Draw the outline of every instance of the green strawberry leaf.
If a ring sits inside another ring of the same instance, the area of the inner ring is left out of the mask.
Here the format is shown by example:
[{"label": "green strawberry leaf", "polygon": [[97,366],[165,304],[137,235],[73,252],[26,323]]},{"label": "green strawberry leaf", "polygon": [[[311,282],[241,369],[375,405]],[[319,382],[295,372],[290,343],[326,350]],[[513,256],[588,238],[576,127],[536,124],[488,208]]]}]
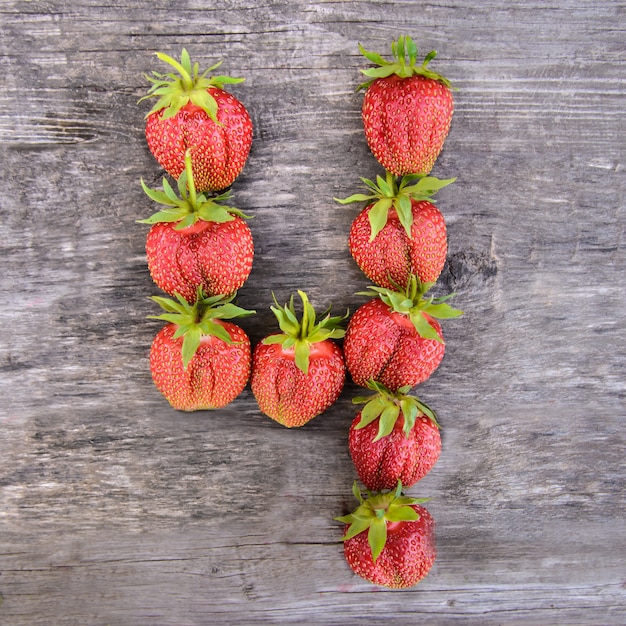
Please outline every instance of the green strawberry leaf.
[{"label": "green strawberry leaf", "polygon": [[384,227],[387,222],[389,208],[393,205],[393,200],[390,198],[382,198],[373,204],[369,212],[368,217],[371,229],[370,242],[373,241],[378,234]]},{"label": "green strawberry leaf", "polygon": [[201,336],[201,329],[198,327],[191,327],[185,332],[183,340],[182,351],[183,368],[186,369],[189,363],[195,354],[200,344]]},{"label": "green strawberry leaf", "polygon": [[290,298],[288,306],[285,306],[283,310],[286,318],[293,324],[297,331],[300,327],[300,323],[295,312],[294,303],[294,299],[293,294]]},{"label": "green strawberry leaf", "polygon": [[224,60],[220,60],[213,65],[208,68],[202,75],[203,78],[208,74],[221,66]]},{"label": "green strawberry leaf", "polygon": [[[419,197],[425,199],[429,198],[438,191],[446,186],[451,184],[456,181],[456,177],[448,179],[439,179],[433,176],[413,175],[404,176],[403,182],[400,186],[400,190],[410,196],[414,196],[416,200]],[[404,186],[416,178],[417,177],[418,182],[413,185]]]},{"label": "green strawberry leaf", "polygon": [[192,213],[184,217],[174,226],[174,230],[182,230],[189,227],[193,225],[198,221],[199,217],[197,214]]},{"label": "green strawberry leaf", "polygon": [[203,220],[208,222],[225,223],[229,221],[233,221],[235,217],[231,208],[226,206],[220,205],[214,202],[208,201],[200,205],[198,209],[198,217]]},{"label": "green strawberry leaf", "polygon": [[377,187],[384,196],[388,198],[393,198],[395,194],[396,189],[393,177],[385,179],[378,175],[376,180],[377,184]]},{"label": "green strawberry leaf", "polygon": [[280,328],[286,336],[297,336],[300,328],[298,320],[290,312],[286,307],[284,308],[269,307],[274,313],[277,319]]},{"label": "green strawberry leaf", "polygon": [[413,66],[417,62],[417,58],[418,50],[414,42],[410,37],[405,37],[404,41],[406,53],[409,59],[409,66]]},{"label": "green strawberry leaf", "polygon": [[[189,96],[176,94],[169,97],[169,104],[164,110],[161,115],[161,119],[165,120],[175,116],[179,111],[182,108],[189,102]],[[165,95],[162,100],[166,99]]]},{"label": "green strawberry leaf", "polygon": [[296,341],[295,348],[295,364],[304,374],[308,374],[309,367],[310,345],[308,341]]},{"label": "green strawberry leaf", "polygon": [[417,311],[410,314],[410,319],[419,335],[424,338],[434,340],[440,343],[444,343],[442,339],[435,329],[424,317],[421,311]]},{"label": "green strawberry leaf", "polygon": [[[387,520],[391,522],[414,521],[418,520],[420,517],[418,513],[410,506],[408,504],[404,505],[396,506],[399,503],[400,497],[397,502],[394,502],[394,505],[390,506],[386,515]],[[412,503],[414,499],[410,499]]]},{"label": "green strawberry leaf", "polygon": [[184,306],[177,302],[169,298],[162,297],[158,296],[153,296],[149,298],[158,304],[165,310],[172,313],[184,313],[185,311]]},{"label": "green strawberry leaf", "polygon": [[202,334],[215,336],[223,341],[228,344],[232,344],[233,340],[227,330],[221,325],[214,322],[210,319],[205,319],[200,322],[199,327],[202,332]]},{"label": "green strawberry leaf", "polygon": [[400,408],[397,404],[393,404],[386,407],[380,416],[379,423],[379,429],[377,434],[373,441],[377,441],[384,437],[388,436],[393,430],[395,424],[399,416]]},{"label": "green strawberry leaf", "polygon": [[284,344],[287,339],[289,338],[287,334],[277,333],[276,334],[272,334],[265,337],[262,341],[263,345],[267,345]]},{"label": "green strawberry leaf", "polygon": [[423,65],[425,66],[432,60],[437,56],[437,52],[435,50],[431,50],[426,56],[424,60]]},{"label": "green strawberry leaf", "polygon": [[193,181],[193,177],[191,167],[191,158],[189,155],[189,169],[187,166],[187,156],[190,152],[188,150],[185,157],[185,169],[180,175],[177,180],[177,186],[179,194],[181,198],[186,200],[188,197],[188,187],[187,180],[189,176]]},{"label": "green strawberry leaf", "polygon": [[436,304],[429,304],[424,307],[423,311],[427,313],[431,316],[438,319],[452,319],[463,315],[463,311],[454,308],[447,304],[443,303],[438,303]]},{"label": "green strawberry leaf", "polygon": [[382,78],[390,76],[397,73],[397,68],[393,65],[390,64],[385,66],[365,69],[366,70],[361,70],[361,73],[370,78]]},{"label": "green strawberry leaf", "polygon": [[151,315],[147,317],[150,319],[155,319],[163,321],[166,321],[170,323],[177,324],[180,322],[180,313],[164,313],[159,315]]},{"label": "green strawberry leaf", "polygon": [[[171,202],[171,206],[180,206],[180,198],[176,194],[167,179],[164,177],[162,180],[163,189],[165,194],[167,198]],[[144,188],[145,192],[147,188]],[[166,202],[162,204],[167,204]]]},{"label": "green strawberry leaf", "polygon": [[375,562],[385,546],[387,538],[387,525],[385,519],[373,519],[370,524],[368,534],[368,542],[372,551],[372,560]]},{"label": "green strawberry leaf", "polygon": [[395,199],[393,204],[399,219],[409,239],[412,237],[411,230],[413,223],[412,203],[410,198],[404,194]]},{"label": "green strawberry leaf", "polygon": [[385,408],[385,403],[378,397],[373,398],[363,408],[361,412],[361,419],[355,428],[360,429],[365,427],[377,419],[383,412]]},{"label": "green strawberry leaf", "polygon": [[367,530],[370,526],[370,520],[366,518],[357,518],[353,515],[352,515],[341,518],[335,518],[339,521],[344,521],[350,525],[345,534],[342,538],[342,540],[346,540],[350,539]]},{"label": "green strawberry leaf", "polygon": [[282,347],[285,349],[289,349],[294,347],[297,341],[296,337],[290,336],[286,336],[285,340],[282,343]]},{"label": "green strawberry leaf", "polygon": [[382,66],[389,63],[379,54],[374,52],[367,51],[359,42],[358,46],[360,51],[368,60],[377,65]]},{"label": "green strawberry leaf", "polygon": [[341,204],[345,204],[357,202],[362,202],[371,200],[374,196],[362,194],[354,194],[344,199],[334,198],[335,201]]},{"label": "green strawberry leaf", "polygon": [[439,428],[440,426],[437,419],[436,413],[427,405],[422,402],[418,399],[416,399],[416,404],[418,411],[427,417]]},{"label": "green strawberry leaf", "polygon": [[168,194],[166,186],[171,190],[169,184],[165,178],[163,178],[164,191],[156,190],[149,188],[141,178],[140,181],[141,185],[146,195],[159,204],[175,207],[180,205],[180,200],[174,196],[174,199]]},{"label": "green strawberry leaf", "polygon": [[221,75],[217,75],[212,77],[212,82],[217,86],[222,86],[228,84],[236,84],[244,82],[246,80],[243,78],[238,78]]},{"label": "green strawberry leaf", "polygon": [[180,221],[182,217],[180,211],[171,210],[163,210],[156,213],[145,219],[141,220],[137,220],[138,223],[150,224],[163,223],[172,223]]},{"label": "green strawberry leaf", "polygon": [[218,107],[217,102],[213,96],[206,90],[201,90],[203,91],[194,92],[193,102],[204,110],[215,123],[217,120]]},{"label": "green strawberry leaf", "polygon": [[404,419],[403,431],[406,437],[408,438],[412,429],[415,424],[415,421],[419,411],[415,398],[410,397],[406,397],[400,401],[400,406]]},{"label": "green strawberry leaf", "polygon": [[226,303],[210,312],[210,317],[213,319],[231,319],[237,317],[242,317],[256,314],[256,311],[252,310],[247,310],[231,303]]},{"label": "green strawberry leaf", "polygon": [[354,481],[352,487],[352,492],[356,499],[362,504],[364,500],[363,499],[361,492],[356,481]]}]

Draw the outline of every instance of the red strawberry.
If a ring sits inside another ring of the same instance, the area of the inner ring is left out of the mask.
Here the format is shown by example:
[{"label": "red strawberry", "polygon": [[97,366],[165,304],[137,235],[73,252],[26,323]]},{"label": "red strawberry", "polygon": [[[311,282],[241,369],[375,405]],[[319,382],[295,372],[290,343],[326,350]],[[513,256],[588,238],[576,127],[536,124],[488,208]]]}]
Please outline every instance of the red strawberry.
[{"label": "red strawberry", "polygon": [[352,491],[361,504],[353,513],[336,519],[347,524],[343,538],[345,558],[348,564],[357,575],[374,584],[396,589],[411,587],[416,584],[428,574],[436,559],[435,522],[427,509],[419,504],[427,499],[416,499],[401,495],[401,483],[394,492],[373,492],[365,500],[355,483]]},{"label": "red strawberry", "polygon": [[149,271],[156,285],[170,295],[179,294],[190,302],[194,301],[199,286],[208,295],[227,295],[233,293],[243,285],[251,272],[254,252],[254,246],[251,231],[242,218],[247,216],[237,209],[219,204],[230,197],[229,191],[209,200],[204,194],[197,195],[191,169],[190,153],[186,155],[187,168],[178,179],[179,198],[164,177],[162,191],[151,190],[142,182],[143,189],[149,197],[166,208],[139,222],[153,224],[147,236],[146,249]]},{"label": "red strawberry", "polygon": [[180,75],[153,72],[153,77],[148,77],[152,86],[145,98],[157,97],[158,101],[147,115],[145,134],[149,149],[162,167],[174,178],[178,178],[185,169],[185,154],[189,149],[192,157],[194,177],[198,191],[222,190],[231,185],[244,167],[251,147],[253,127],[248,112],[242,103],[232,95],[223,90],[224,85],[241,82],[245,79],[222,76],[207,77],[208,73],[216,69],[222,62],[217,63],[199,76],[197,63],[192,67],[188,52],[183,48],[180,63],[163,53],[157,53],[158,58],[176,69]]},{"label": "red strawberry", "polygon": [[442,213],[428,200],[437,190],[451,183],[456,179],[441,180],[426,176],[404,176],[398,184],[393,175],[388,172],[385,180],[379,175],[376,183],[365,178],[361,179],[373,193],[369,194],[356,194],[338,202],[343,204],[363,201],[370,202],[353,221],[349,237],[349,249],[359,267],[369,279],[381,286],[392,289],[396,286],[406,287],[411,274],[416,274],[422,282],[436,282],[445,264],[447,251],[446,225]]},{"label": "red strawberry", "polygon": [[387,61],[378,54],[366,51],[361,45],[360,50],[365,57],[377,66],[362,71],[370,80],[359,87],[367,88],[362,107],[362,116],[366,138],[371,151],[384,168],[398,176],[417,173],[429,174],[442,148],[450,127],[454,106],[449,80],[427,68],[428,64],[436,55],[435,50],[429,53],[421,65],[417,65],[417,49],[411,37],[405,36],[392,43],[393,62]]},{"label": "red strawberry", "polygon": [[441,440],[435,413],[416,397],[408,395],[409,387],[403,387],[395,394],[381,384],[372,381],[368,386],[376,393],[372,396],[352,399],[355,404],[366,403],[351,425],[348,438],[350,454],[360,479],[369,490],[393,489],[400,481],[406,487],[411,486],[426,475],[434,465],[439,457],[441,449]]},{"label": "red strawberry", "polygon": [[405,292],[394,291],[380,287],[373,287],[362,295],[374,295],[379,296],[358,308],[348,323],[343,348],[347,368],[356,384],[366,386],[371,379],[380,382],[393,391],[405,386],[413,386],[427,379],[438,366],[443,358],[445,347],[440,325],[434,318],[448,318],[460,316],[461,312],[444,303],[450,296],[443,298],[424,298],[426,292],[433,283],[422,283],[413,275]]},{"label": "red strawberry", "polygon": [[233,297],[204,297],[199,289],[196,303],[190,304],[179,295],[176,301],[159,297],[151,298],[167,312],[153,318],[169,322],[154,338],[150,353],[150,367],[154,384],[175,409],[185,411],[219,408],[233,401],[244,389],[249,377],[251,362],[251,347],[249,337],[239,326],[222,320],[253,314],[231,303]]},{"label": "red strawberry", "polygon": [[330,407],[339,397],[345,381],[345,366],[341,348],[332,340],[343,337],[345,331],[338,326],[345,317],[330,317],[329,312],[318,322],[313,308],[304,292],[298,291],[303,304],[302,320],[297,319],[292,296],[288,305],[271,307],[278,321],[282,333],[268,335],[254,348],[251,381],[251,388],[261,411],[268,416],[286,427],[300,427]]}]

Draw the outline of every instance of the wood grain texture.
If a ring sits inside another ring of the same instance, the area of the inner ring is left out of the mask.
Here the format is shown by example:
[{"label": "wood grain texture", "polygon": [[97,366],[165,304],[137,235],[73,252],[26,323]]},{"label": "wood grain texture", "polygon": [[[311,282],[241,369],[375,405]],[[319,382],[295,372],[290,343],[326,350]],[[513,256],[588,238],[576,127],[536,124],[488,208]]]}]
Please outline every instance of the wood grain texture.
[{"label": "wood grain texture", "polygon": [[[550,3],[480,0],[476,2],[340,1],[247,3],[243,0],[159,2],[4,1],[0,5],[0,227],[0,306],[0,624],[35,625],[351,624],[383,616],[389,624],[622,624],[626,622],[624,469],[624,200],[626,196],[624,116],[626,4],[613,0]],[[422,52],[437,48],[436,67],[459,87],[451,132],[433,174],[458,180],[437,195],[448,225],[449,259],[437,289],[457,292],[455,302],[466,314],[445,324],[447,355],[434,376],[415,391],[440,414],[444,451],[432,472],[409,492],[427,497],[438,528],[438,560],[428,577],[412,590],[381,590],[354,576],[343,560],[339,526],[332,518],[353,508],[351,485],[356,476],[346,448],[356,386],[349,382],[337,404],[302,429],[287,431],[259,413],[249,388],[231,405],[219,411],[181,415],[170,408],[151,383],[146,355],[160,323],[145,318],[155,312],[144,253],[146,227],[135,222],[153,212],[138,179],[157,186],[163,174],[147,150],[143,134],[145,74],[158,66],[154,50],[177,55],[184,45],[202,67],[224,58],[224,71],[247,79],[231,89],[251,112],[255,128],[251,158],[233,188],[233,202],[248,214],[256,248],[254,268],[237,301],[258,314],[240,321],[255,343],[274,327],[271,292],[283,301],[301,287],[318,309],[353,310],[365,299],[354,294],[367,284],[346,249],[348,229],[360,206],[341,207],[332,200],[359,191],[360,177],[380,173],[361,132],[358,43],[386,53],[392,38],[411,33]]]}]

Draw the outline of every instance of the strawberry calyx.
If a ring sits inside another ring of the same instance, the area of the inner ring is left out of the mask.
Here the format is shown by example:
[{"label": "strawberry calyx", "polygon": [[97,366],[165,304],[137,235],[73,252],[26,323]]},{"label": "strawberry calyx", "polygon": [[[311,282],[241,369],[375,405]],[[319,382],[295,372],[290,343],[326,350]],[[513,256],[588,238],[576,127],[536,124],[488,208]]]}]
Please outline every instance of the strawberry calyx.
[{"label": "strawberry calyx", "polygon": [[352,401],[353,404],[364,404],[361,413],[361,418],[354,428],[359,429],[366,427],[377,419],[379,420],[379,429],[373,441],[377,441],[387,436],[392,432],[399,417],[403,416],[403,431],[406,438],[408,438],[418,416],[426,416],[439,428],[435,413],[416,396],[408,394],[412,386],[402,386],[395,393],[380,382],[372,380],[367,383],[367,387],[376,393],[372,395],[355,397]]},{"label": "strawberry calyx", "polygon": [[252,315],[257,311],[244,309],[232,303],[237,293],[227,295],[205,296],[202,287],[198,287],[196,299],[192,304],[188,302],[177,292],[174,299],[157,296],[151,296],[152,300],[161,306],[165,313],[159,315],[147,316],[151,319],[158,319],[177,325],[173,339],[183,338],[182,351],[183,366],[185,370],[201,343],[203,336],[213,336],[229,344],[233,344],[233,340],[225,328],[217,321]]},{"label": "strawberry calyx", "polygon": [[430,339],[443,343],[442,339],[439,334],[428,321],[429,318],[442,319],[456,318],[462,315],[462,311],[454,308],[446,302],[456,294],[451,294],[441,297],[426,296],[427,291],[434,286],[434,282],[422,282],[416,274],[411,274],[405,290],[398,286],[396,290],[371,285],[367,291],[356,293],[359,295],[376,296],[393,311],[408,318],[419,335],[426,339]]},{"label": "strawberry calyx", "polygon": [[330,308],[321,315],[318,321],[316,313],[305,292],[298,290],[298,294],[302,301],[302,316],[298,319],[294,304],[294,296],[292,295],[288,303],[281,307],[272,293],[275,305],[270,307],[277,319],[282,333],[271,334],[262,340],[263,345],[280,344],[283,348],[289,350],[293,348],[296,366],[307,375],[308,371],[312,345],[331,339],[340,339],[345,335],[345,331],[341,326],[342,322],[348,317],[348,312],[343,316],[330,316]]},{"label": "strawberry calyx", "polygon": [[147,94],[138,101],[157,96],[157,102],[146,115],[146,117],[162,109],[162,119],[170,118],[177,114],[180,109],[190,103],[201,108],[214,122],[219,123],[217,119],[218,106],[215,99],[208,90],[211,87],[222,89],[227,84],[242,83],[245,79],[221,75],[209,77],[207,75],[219,67],[223,61],[216,63],[199,75],[199,63],[192,64],[187,50],[183,48],[180,62],[166,54],[159,52],[155,53],[159,59],[173,67],[178,73],[163,74],[159,72],[153,71],[151,76],[145,76],[152,84]]},{"label": "strawberry calyx", "polygon": [[227,191],[214,197],[207,197],[204,193],[198,194],[196,190],[192,172],[192,164],[190,150],[188,149],[185,154],[185,169],[177,180],[178,195],[164,176],[162,182],[163,190],[157,190],[149,188],[142,179],[141,184],[144,191],[153,201],[165,207],[146,219],[137,221],[141,223],[152,224],[166,222],[175,223],[174,230],[181,230],[191,227],[199,221],[222,223],[234,220],[235,217],[250,218],[240,210],[220,203],[231,198],[231,190]]},{"label": "strawberry calyx", "polygon": [[442,179],[422,174],[411,174],[398,178],[387,170],[385,178],[378,175],[375,182],[366,178],[361,178],[361,180],[371,192],[370,194],[354,194],[344,199],[333,198],[341,204],[347,204],[355,202],[372,202],[368,215],[371,230],[370,241],[371,243],[387,223],[390,209],[394,209],[408,237],[412,238],[411,229],[413,222],[412,201],[421,201],[426,200],[432,202],[432,196],[440,189],[454,182],[457,178]]},{"label": "strawberry calyx", "polygon": [[334,519],[349,525],[341,541],[346,541],[365,531],[368,533],[368,542],[372,552],[372,558],[374,563],[386,545],[388,524],[394,523],[418,520],[420,516],[411,505],[418,504],[428,501],[428,498],[414,498],[403,495],[401,480],[394,491],[366,492],[368,497],[364,498],[355,480],[352,491],[360,504],[352,513]]},{"label": "strawberry calyx", "polygon": [[389,61],[385,59],[379,54],[365,50],[359,43],[359,50],[366,58],[376,66],[360,71],[371,80],[359,85],[358,90],[366,88],[375,80],[395,75],[401,78],[408,78],[414,76],[420,76],[438,81],[451,89],[451,84],[449,80],[440,74],[429,69],[428,64],[438,55],[435,50],[430,51],[425,57],[421,64],[417,66],[418,49],[410,36],[400,36],[397,41],[392,41],[391,45],[393,60]]}]

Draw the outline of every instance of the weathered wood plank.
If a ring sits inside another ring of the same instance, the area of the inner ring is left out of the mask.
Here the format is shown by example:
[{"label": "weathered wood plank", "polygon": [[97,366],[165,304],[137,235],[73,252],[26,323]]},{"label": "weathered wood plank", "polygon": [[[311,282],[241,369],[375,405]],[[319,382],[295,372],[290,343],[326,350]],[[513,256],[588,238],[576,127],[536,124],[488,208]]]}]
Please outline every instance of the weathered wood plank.
[{"label": "weathered wood plank", "polygon": [[[0,611],[1,622],[13,625],[61,624],[354,623],[373,616],[404,625],[423,617],[431,624],[623,624],[626,620],[624,584],[624,304],[624,38],[626,7],[622,2],[509,3],[498,0],[458,3],[282,1],[261,5],[234,0],[209,7],[199,2],[121,2],[117,3],[7,1],[0,4],[0,165],[4,193],[0,194],[0,306]],[[347,252],[347,230],[360,207],[341,207],[332,200],[358,191],[360,177],[380,173],[361,132],[358,41],[382,52],[402,32],[413,34],[422,51],[438,48],[437,67],[459,87],[452,130],[434,173],[459,179],[437,195],[448,224],[450,254],[438,289],[453,292],[466,315],[445,325],[447,352],[441,368],[417,392],[438,411],[443,428],[443,453],[434,470],[410,492],[433,498],[427,505],[437,520],[439,557],[431,574],[416,588],[398,593],[378,589],[353,576],[343,560],[335,516],[352,507],[351,484],[355,477],[345,442],[357,388],[349,382],[337,405],[302,429],[289,432],[259,414],[249,388],[229,408],[184,416],[171,410],[152,385],[146,358],[160,324],[145,317],[155,312],[144,253],[146,228],[135,221],[153,212],[138,179],[157,185],[162,175],[143,139],[145,73],[156,67],[155,49],[177,54],[184,45],[202,66],[224,57],[224,70],[247,79],[232,89],[250,110],[256,128],[250,160],[233,187],[233,199],[249,214],[256,247],[254,270],[238,301],[258,314],[241,322],[255,343],[272,327],[271,290],[282,300],[303,287],[317,307],[353,311],[364,299],[353,294],[367,284]]]}]

